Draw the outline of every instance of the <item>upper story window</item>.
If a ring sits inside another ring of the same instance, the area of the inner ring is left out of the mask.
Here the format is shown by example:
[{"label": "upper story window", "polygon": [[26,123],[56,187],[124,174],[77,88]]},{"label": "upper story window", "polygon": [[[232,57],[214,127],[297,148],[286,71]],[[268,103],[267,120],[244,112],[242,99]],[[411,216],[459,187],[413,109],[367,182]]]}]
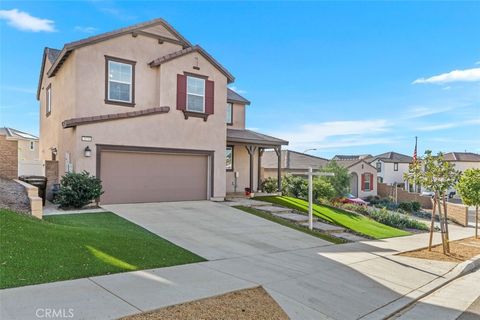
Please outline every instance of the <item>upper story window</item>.
[{"label": "upper story window", "polygon": [[34,151],[34,141],[30,141],[30,150],[33,151]]},{"label": "upper story window", "polygon": [[51,84],[49,84],[46,90],[46,116],[49,116],[51,113],[52,102],[51,101],[52,96],[51,91]]},{"label": "upper story window", "polygon": [[227,103],[226,123],[229,125],[232,125],[233,123],[233,104],[231,103]]},{"label": "upper story window", "polygon": [[187,76],[187,105],[186,107],[187,111],[203,113],[205,112],[205,79],[203,79],[191,76]]},{"label": "upper story window", "polygon": [[115,104],[129,106],[134,106],[134,84],[135,62],[117,58],[110,57],[106,57],[106,93],[105,102],[111,104]]},{"label": "upper story window", "polygon": [[398,171],[398,163],[394,163],[394,171]]},{"label": "upper story window", "polygon": [[381,172],[381,162],[379,161],[377,161],[376,166],[377,172]]},{"label": "upper story window", "polygon": [[227,146],[226,149],[226,170],[229,171],[233,171],[233,146]]}]

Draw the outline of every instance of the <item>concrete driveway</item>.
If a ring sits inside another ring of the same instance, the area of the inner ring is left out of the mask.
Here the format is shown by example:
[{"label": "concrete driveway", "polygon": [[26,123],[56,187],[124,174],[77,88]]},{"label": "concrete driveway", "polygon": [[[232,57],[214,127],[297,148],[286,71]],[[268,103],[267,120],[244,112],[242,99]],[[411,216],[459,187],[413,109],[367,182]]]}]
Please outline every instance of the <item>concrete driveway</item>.
[{"label": "concrete driveway", "polygon": [[176,244],[209,260],[215,260],[287,251],[330,245],[331,243],[278,224],[218,203],[206,201],[110,205],[103,206],[103,208],[137,224],[154,233]]},{"label": "concrete driveway", "polygon": [[[292,319],[380,319],[450,279],[450,273],[455,263],[424,260],[394,255],[400,251],[412,250],[424,246],[428,240],[428,234],[419,234],[406,237],[333,245],[322,240],[218,203],[202,201],[194,202],[120,205],[110,205],[105,208],[211,261],[171,267],[114,274],[10,289],[0,290],[0,319],[33,319],[40,308],[53,308],[57,310],[73,309],[75,319],[115,319],[126,315],[221,294],[232,291],[262,285]],[[472,229],[450,226],[451,240],[473,235]],[[441,240],[437,234],[433,240],[437,243]]]}]

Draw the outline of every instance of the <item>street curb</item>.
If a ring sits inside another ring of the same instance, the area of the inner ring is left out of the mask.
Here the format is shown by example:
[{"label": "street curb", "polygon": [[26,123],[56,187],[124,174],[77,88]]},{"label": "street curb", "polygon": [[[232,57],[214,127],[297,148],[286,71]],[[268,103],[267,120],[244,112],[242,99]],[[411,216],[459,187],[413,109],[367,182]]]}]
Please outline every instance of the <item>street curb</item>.
[{"label": "street curb", "polygon": [[[409,309],[420,300],[430,295],[448,284],[453,281],[474,271],[480,267],[480,254],[468,260],[461,263],[456,266],[450,271],[446,273],[443,277],[448,279],[443,282],[433,287],[427,291],[410,301],[406,304],[390,313],[381,319],[395,319]],[[422,288],[418,288],[412,292],[418,291]],[[432,281],[440,279],[438,278]],[[379,311],[382,309],[376,309]],[[368,315],[367,318],[372,314]]]},{"label": "street curb", "polygon": [[391,302],[374,310],[369,313],[365,314],[358,318],[364,320],[393,319],[397,318],[407,311],[420,300],[428,296],[453,281],[474,271],[480,267],[480,254],[455,266],[451,270],[419,288],[415,289]]}]

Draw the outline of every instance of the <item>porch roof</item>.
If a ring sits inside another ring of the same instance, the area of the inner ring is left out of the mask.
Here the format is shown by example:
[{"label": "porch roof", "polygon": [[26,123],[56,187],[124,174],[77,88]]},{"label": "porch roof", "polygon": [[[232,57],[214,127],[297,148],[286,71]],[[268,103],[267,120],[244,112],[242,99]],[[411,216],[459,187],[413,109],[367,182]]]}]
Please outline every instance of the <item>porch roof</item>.
[{"label": "porch roof", "polygon": [[288,141],[277,138],[260,133],[245,129],[233,129],[227,128],[227,142],[239,143],[252,144],[264,146],[275,146],[288,145]]}]

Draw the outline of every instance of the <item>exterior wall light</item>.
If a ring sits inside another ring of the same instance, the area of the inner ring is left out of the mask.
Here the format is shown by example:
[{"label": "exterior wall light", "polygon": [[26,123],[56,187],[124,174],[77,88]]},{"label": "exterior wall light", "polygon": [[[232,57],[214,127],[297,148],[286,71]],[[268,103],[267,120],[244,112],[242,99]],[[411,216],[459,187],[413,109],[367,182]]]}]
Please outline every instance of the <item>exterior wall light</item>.
[{"label": "exterior wall light", "polygon": [[88,145],[84,150],[84,156],[87,157],[91,157],[91,150]]}]

